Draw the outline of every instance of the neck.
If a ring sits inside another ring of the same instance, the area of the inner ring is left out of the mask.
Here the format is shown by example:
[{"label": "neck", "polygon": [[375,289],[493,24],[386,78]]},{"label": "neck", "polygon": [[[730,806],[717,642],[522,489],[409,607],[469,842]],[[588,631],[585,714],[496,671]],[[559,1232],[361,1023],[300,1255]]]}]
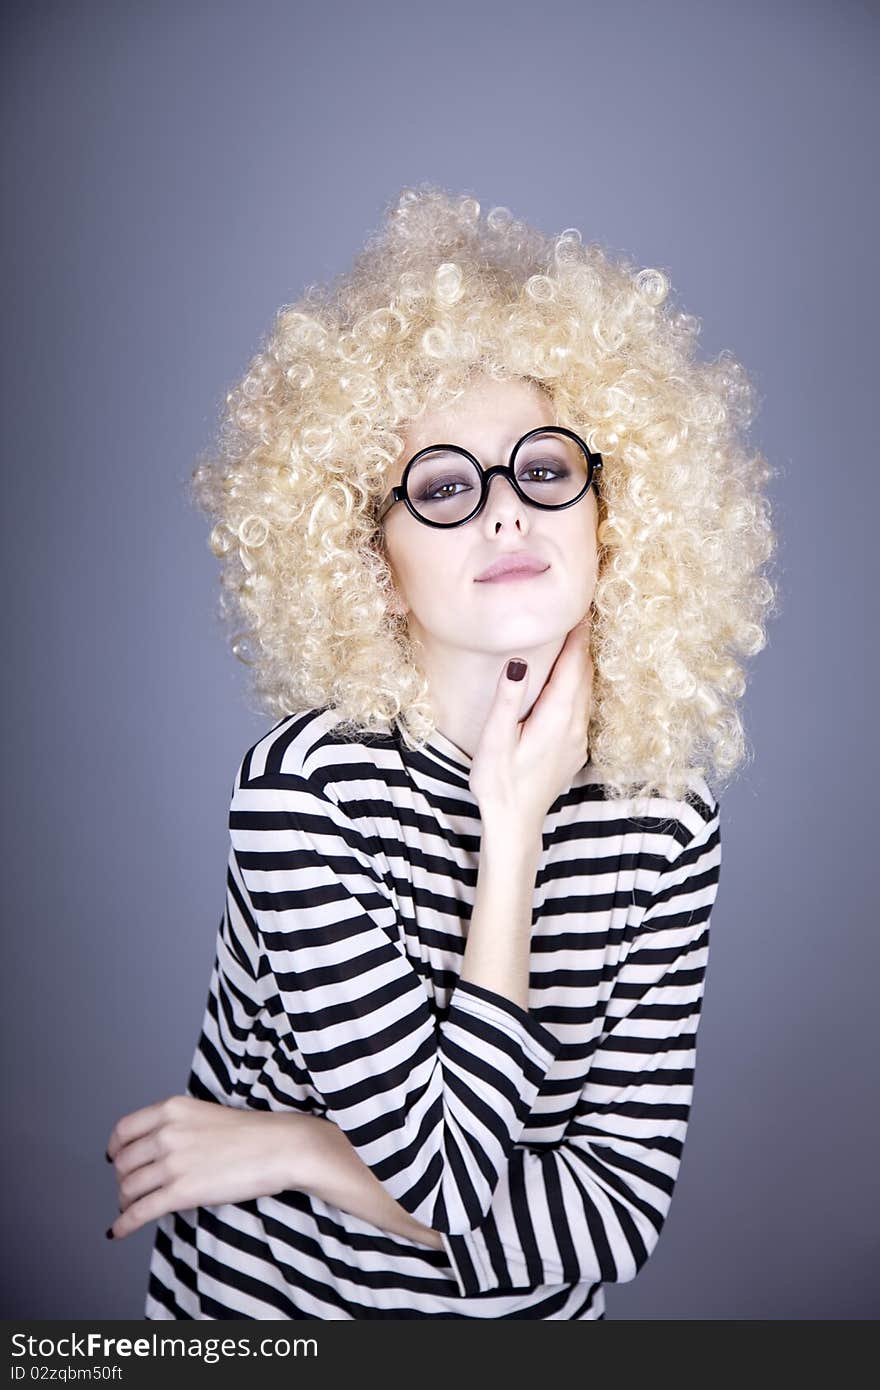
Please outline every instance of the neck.
[{"label": "neck", "polygon": [[411,616],[410,629],[416,662],[428,680],[435,723],[442,734],[470,757],[474,757],[501,676],[509,659],[519,657],[528,663],[527,673],[521,683],[522,693],[519,719],[525,719],[541,692],[565,640],[565,636],[536,646],[525,645],[509,651],[499,650],[490,652],[453,647],[426,636]]}]

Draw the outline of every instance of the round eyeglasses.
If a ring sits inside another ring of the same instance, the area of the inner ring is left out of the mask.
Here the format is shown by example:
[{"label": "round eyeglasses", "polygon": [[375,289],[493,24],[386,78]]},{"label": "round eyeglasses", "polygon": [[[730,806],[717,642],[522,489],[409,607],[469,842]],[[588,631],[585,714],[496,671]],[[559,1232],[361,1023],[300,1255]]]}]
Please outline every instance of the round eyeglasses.
[{"label": "round eyeglasses", "polygon": [[396,502],[402,501],[421,523],[436,527],[460,526],[478,514],[486,503],[490,481],[494,474],[506,475],[520,498],[533,507],[555,511],[574,505],[588,492],[602,467],[601,454],[592,451],[576,433],[563,427],[539,427],[526,433],[514,446],[508,463],[484,470],[476,457],[464,448],[449,444],[430,445],[417,452],[408,462],[399,485],[392,488],[379,507],[376,517],[377,525]]}]

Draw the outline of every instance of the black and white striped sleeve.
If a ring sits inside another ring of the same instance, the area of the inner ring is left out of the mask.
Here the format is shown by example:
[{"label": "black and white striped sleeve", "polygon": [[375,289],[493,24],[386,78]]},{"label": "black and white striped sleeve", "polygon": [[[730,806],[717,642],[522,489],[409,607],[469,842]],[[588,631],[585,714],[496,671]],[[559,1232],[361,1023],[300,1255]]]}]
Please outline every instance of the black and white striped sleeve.
[{"label": "black and white striped sleeve", "polygon": [[625,1282],[635,1277],[655,1247],[670,1206],[682,1156],[693,1093],[696,1039],[708,958],[710,913],[716,897],[721,857],[718,801],[706,822],[659,875],[644,914],[619,969],[608,1003],[604,1023],[574,1115],[557,1145],[517,1145],[495,1191],[488,1215],[477,1230],[442,1235],[461,1295],[568,1282]]},{"label": "black and white striped sleeve", "polygon": [[422,978],[407,954],[394,900],[366,836],[318,779],[276,772],[251,778],[238,768],[229,819],[233,858],[264,960],[310,1082],[334,1122],[389,1193],[418,1220],[440,1232],[465,1232],[482,1221],[544,1078],[560,1048],[559,1040],[524,1009],[493,992],[460,980],[446,1016],[438,1022]]}]

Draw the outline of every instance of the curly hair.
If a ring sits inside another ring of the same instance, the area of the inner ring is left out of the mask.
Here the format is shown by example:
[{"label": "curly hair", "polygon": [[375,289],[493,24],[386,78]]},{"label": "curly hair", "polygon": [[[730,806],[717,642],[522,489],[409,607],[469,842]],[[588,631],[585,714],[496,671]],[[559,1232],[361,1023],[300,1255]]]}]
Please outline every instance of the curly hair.
[{"label": "curly hair", "polygon": [[496,206],[483,213],[477,199],[425,183],[402,189],[347,271],[279,310],[271,332],[227,397],[217,443],[201,456],[190,480],[191,498],[214,522],[209,544],[222,563],[220,617],[231,626],[232,650],[251,669],[258,706],[278,719],[315,706],[333,706],[346,732],[386,732],[395,718],[408,747],[418,747],[435,729],[428,683],[415,662],[404,619],[392,604],[393,585],[375,512],[404,446],[399,431],[425,411],[453,402],[475,374],[533,380],[550,395],[560,424],[576,430],[604,460],[598,499],[598,570],[589,637],[594,670],[589,746],[592,765],[611,795],[682,796],[693,773],[723,782],[749,754],[737,703],[746,689],[742,658],[762,650],[777,591],[764,571],[777,546],[764,486],[772,470],[743,440],[754,413],[755,391],[739,361],[725,351],[709,364],[694,359],[700,320],[669,308],[670,281],[663,271],[614,258],[571,228],[551,237]]}]

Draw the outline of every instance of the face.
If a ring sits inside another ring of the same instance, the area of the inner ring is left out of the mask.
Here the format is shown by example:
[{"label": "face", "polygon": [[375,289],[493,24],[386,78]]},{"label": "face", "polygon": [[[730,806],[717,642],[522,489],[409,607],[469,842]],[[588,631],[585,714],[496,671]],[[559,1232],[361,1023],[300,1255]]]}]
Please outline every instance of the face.
[{"label": "face", "polygon": [[[440,529],[422,524],[400,501],[384,517],[385,551],[410,636],[431,650],[450,649],[503,656],[561,642],[590,608],[597,578],[597,505],[594,487],[573,506],[550,512],[532,506],[518,496],[507,477],[493,476],[483,511],[459,527]],[[453,405],[421,416],[404,434],[404,448],[387,486],[399,484],[407,462],[417,450],[435,443],[456,443],[473,453],[484,468],[507,463],[514,443],[530,429],[558,424],[550,398],[534,383],[521,379],[501,382],[479,377]],[[478,583],[478,578],[501,554],[526,551],[548,566],[543,572],[523,578]]]}]

